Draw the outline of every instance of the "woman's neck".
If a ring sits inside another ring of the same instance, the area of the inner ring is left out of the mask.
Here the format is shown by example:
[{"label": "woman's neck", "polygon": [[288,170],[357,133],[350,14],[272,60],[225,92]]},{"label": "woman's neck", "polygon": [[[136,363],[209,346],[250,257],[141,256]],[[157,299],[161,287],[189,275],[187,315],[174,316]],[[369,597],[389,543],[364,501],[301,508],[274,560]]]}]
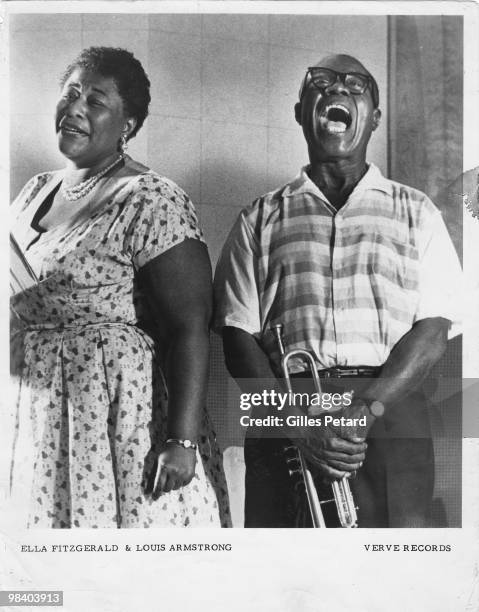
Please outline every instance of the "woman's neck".
[{"label": "woman's neck", "polygon": [[66,181],[70,184],[77,184],[86,180],[97,174],[119,159],[121,153],[115,152],[108,156],[88,163],[76,162],[72,160],[68,160],[66,167],[65,176]]}]

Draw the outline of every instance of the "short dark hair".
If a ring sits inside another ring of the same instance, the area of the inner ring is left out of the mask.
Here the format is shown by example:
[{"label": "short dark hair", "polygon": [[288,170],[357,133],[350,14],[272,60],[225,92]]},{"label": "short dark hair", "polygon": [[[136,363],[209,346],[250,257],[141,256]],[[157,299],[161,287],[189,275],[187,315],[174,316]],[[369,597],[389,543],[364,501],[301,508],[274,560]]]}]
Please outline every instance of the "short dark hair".
[{"label": "short dark hair", "polygon": [[66,69],[61,78],[60,83],[62,88],[75,69],[82,68],[89,70],[105,77],[110,77],[114,80],[128,116],[136,118],[137,124],[128,138],[134,137],[141,127],[148,114],[148,107],[151,99],[150,94],[150,82],[139,60],[130,52],[122,48],[104,47],[97,47],[93,46],[83,50]]}]

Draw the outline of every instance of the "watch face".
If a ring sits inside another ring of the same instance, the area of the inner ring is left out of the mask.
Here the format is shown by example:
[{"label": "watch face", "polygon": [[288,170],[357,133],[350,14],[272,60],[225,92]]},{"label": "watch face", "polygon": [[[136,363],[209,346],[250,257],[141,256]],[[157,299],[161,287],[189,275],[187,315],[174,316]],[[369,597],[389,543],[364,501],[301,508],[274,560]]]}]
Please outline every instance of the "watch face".
[{"label": "watch face", "polygon": [[369,409],[372,415],[376,417],[380,417],[383,416],[385,409],[383,403],[377,400],[375,400],[370,404]]},{"label": "watch face", "polygon": [[184,440],[183,444],[184,448],[190,448],[192,446],[192,442],[190,440],[186,439],[187,440]]}]

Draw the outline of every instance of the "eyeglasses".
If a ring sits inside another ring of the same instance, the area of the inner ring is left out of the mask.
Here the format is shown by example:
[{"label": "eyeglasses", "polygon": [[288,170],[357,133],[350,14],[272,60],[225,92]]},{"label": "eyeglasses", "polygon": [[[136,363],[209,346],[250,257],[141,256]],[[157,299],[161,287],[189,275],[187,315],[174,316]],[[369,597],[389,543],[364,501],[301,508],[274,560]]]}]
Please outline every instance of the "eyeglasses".
[{"label": "eyeglasses", "polygon": [[338,77],[351,94],[356,95],[363,94],[370,86],[374,105],[376,108],[379,103],[379,96],[376,82],[371,76],[360,73],[352,72],[345,73],[336,71],[328,68],[318,67],[309,67],[306,75],[310,77],[311,81],[315,87],[321,90],[337,83]]}]

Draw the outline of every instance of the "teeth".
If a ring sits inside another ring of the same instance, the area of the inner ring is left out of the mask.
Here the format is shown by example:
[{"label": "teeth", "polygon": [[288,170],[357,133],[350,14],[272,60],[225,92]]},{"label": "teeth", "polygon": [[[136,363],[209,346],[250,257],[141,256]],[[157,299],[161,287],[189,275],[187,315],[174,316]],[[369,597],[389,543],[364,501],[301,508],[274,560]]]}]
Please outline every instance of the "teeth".
[{"label": "teeth", "polygon": [[[330,133],[335,134],[344,133],[347,129],[351,118],[349,109],[340,103],[334,103],[326,106],[321,113],[319,120],[321,128]],[[347,116],[349,121],[347,122],[340,120],[338,116],[334,119],[329,119],[331,111],[337,111],[339,110]]]},{"label": "teeth", "polygon": [[66,127],[66,126],[62,128],[64,131],[81,134],[84,133],[80,130],[77,130],[77,129],[70,127]]},{"label": "teeth", "polygon": [[341,122],[328,122],[326,126],[326,129],[331,133],[344,133],[347,129],[345,124]]},{"label": "teeth", "polygon": [[320,117],[319,121],[321,128],[331,133],[343,133],[346,131],[347,127],[346,123],[339,121],[331,121],[324,117]]},{"label": "teeth", "polygon": [[346,106],[344,106],[340,104],[331,104],[325,107],[324,114],[326,114],[332,109],[339,109],[343,110],[349,117],[350,113]]}]

